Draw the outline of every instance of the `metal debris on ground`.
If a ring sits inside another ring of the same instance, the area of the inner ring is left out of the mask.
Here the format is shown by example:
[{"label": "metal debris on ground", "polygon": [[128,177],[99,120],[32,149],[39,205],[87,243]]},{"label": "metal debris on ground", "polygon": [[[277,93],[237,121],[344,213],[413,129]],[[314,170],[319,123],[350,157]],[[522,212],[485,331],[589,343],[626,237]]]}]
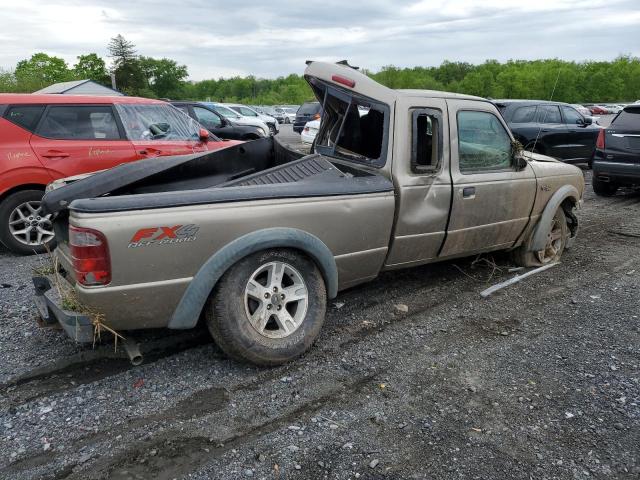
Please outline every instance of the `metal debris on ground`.
[{"label": "metal debris on ground", "polygon": [[534,274],[539,273],[559,264],[561,262],[555,262],[537,268],[529,271],[521,275],[517,275],[505,281],[492,286],[486,289],[479,294],[485,298],[489,296],[499,290],[506,287],[514,284]]}]

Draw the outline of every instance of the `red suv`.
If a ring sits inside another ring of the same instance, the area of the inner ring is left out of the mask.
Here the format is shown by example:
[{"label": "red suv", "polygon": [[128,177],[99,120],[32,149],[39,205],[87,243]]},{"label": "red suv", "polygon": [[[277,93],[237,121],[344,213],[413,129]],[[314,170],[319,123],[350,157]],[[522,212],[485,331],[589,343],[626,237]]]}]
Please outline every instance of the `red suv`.
[{"label": "red suv", "polygon": [[46,185],[56,179],[109,168],[122,163],[156,156],[185,154],[222,148],[239,143],[220,140],[212,136],[196,122],[166,102],[133,97],[77,96],[24,94],[0,94],[0,242],[11,251],[18,253],[41,253],[55,237],[49,217],[41,214],[40,201]]}]

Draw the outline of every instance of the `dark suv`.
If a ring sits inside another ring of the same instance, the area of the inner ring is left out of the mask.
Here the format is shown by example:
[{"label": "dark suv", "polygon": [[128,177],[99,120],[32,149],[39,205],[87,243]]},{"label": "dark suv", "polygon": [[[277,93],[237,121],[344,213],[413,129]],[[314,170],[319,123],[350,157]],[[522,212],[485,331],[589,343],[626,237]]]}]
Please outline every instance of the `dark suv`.
[{"label": "dark suv", "polygon": [[629,105],[624,108],[612,121],[608,128],[601,130],[598,136],[592,162],[593,174],[592,186],[596,195],[607,196],[614,195],[620,186],[625,186],[629,187],[640,186],[640,105]]},{"label": "dark suv", "polygon": [[179,109],[194,119],[216,136],[223,139],[248,140],[252,140],[265,137],[264,132],[259,128],[254,126],[237,124],[221,115],[211,108],[198,102],[190,101],[172,101],[172,105]]},{"label": "dark suv", "polygon": [[305,102],[297,110],[295,119],[293,125],[293,130],[298,133],[301,133],[306,123],[310,121],[319,119],[321,115],[321,106],[319,102]]},{"label": "dark suv", "polygon": [[567,103],[527,100],[494,100],[513,133],[515,138],[528,150],[550,156],[571,163],[588,163],[595,147],[596,139],[601,128],[592,124],[592,118],[583,116],[573,107]]}]

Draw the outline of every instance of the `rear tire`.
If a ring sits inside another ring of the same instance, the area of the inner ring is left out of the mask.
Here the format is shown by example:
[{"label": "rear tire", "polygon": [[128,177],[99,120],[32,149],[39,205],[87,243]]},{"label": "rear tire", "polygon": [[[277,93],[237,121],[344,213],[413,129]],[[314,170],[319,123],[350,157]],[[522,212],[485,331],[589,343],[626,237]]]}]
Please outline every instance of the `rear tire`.
[{"label": "rear tire", "polygon": [[[9,195],[0,204],[0,242],[12,252],[24,255],[44,253],[55,246],[55,238],[53,234],[53,227],[49,216],[43,216],[39,210],[43,194],[42,190],[22,190]],[[37,243],[40,238],[41,242]]]},{"label": "rear tire", "polygon": [[255,253],[239,261],[223,275],[205,307],[206,322],[212,336],[221,349],[231,358],[263,366],[272,366],[285,363],[300,356],[312,346],[320,331],[326,314],[326,288],[322,275],[313,261],[296,250],[286,249],[273,249]]},{"label": "rear tire", "polygon": [[544,249],[540,251],[528,251],[528,242],[519,247],[512,252],[512,257],[516,265],[524,267],[539,267],[559,260],[566,247],[569,234],[569,230],[565,214],[562,207],[558,207],[553,219],[551,231]]},{"label": "rear tire", "polygon": [[619,187],[617,184],[609,182],[604,182],[600,180],[593,176],[592,182],[592,186],[595,194],[599,196],[608,197],[615,195]]}]

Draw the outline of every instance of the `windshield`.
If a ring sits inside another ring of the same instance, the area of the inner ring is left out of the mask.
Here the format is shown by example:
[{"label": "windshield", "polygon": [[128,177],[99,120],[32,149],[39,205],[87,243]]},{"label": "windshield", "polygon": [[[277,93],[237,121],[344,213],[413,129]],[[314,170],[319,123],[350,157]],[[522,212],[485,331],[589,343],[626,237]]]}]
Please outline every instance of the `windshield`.
[{"label": "windshield", "polygon": [[116,104],[115,106],[122,120],[127,136],[131,140],[195,140],[199,138],[200,125],[195,121],[171,105],[166,104]]},{"label": "windshield", "polygon": [[224,116],[228,118],[236,119],[240,117],[238,113],[231,109],[227,107],[219,105],[213,105],[213,108],[219,113]]},{"label": "windshield", "polygon": [[319,112],[320,110],[320,104],[317,102],[307,102],[302,105],[297,111],[298,116],[299,115],[303,115],[308,114],[312,115]]},{"label": "windshield", "polygon": [[388,106],[323,85],[321,88],[326,89],[322,108],[323,113],[321,124],[320,134],[316,139],[316,151],[322,154],[364,163],[375,166],[383,166],[386,161],[387,132],[389,119]]}]

